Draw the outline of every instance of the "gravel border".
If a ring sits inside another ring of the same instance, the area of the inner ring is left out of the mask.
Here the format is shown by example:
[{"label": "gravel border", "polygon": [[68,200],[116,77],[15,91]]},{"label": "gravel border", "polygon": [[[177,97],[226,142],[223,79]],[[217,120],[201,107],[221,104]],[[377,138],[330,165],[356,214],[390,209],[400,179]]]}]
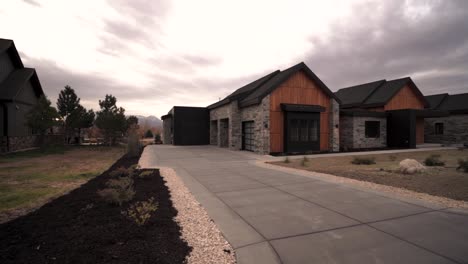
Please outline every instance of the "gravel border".
[{"label": "gravel border", "polygon": [[431,194],[421,193],[402,188],[400,188],[363,181],[337,176],[330,174],[321,173],[310,171],[293,168],[284,167],[280,165],[275,165],[262,161],[257,161],[256,165],[262,167],[280,171],[287,172],[313,178],[335,183],[346,184],[350,186],[354,186],[361,189],[369,189],[373,191],[395,196],[402,199],[414,199],[419,201],[432,203],[439,206],[468,209],[468,202],[466,201],[454,200],[449,198],[430,195]]},{"label": "gravel border", "polygon": [[170,193],[173,206],[177,209],[178,213],[174,220],[181,226],[182,237],[193,249],[186,259],[187,263],[195,264],[210,263],[216,264],[229,263],[236,263],[236,259],[234,249],[226,240],[213,221],[209,216],[205,210],[189,191],[180,178],[172,168],[160,168],[160,173],[165,181]]}]

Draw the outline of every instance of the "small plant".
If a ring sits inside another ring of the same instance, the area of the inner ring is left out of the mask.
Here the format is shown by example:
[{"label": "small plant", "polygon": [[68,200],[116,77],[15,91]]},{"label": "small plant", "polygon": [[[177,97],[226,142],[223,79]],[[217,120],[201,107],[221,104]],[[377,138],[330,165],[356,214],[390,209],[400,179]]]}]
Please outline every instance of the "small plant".
[{"label": "small plant", "polygon": [[307,163],[309,160],[305,155],[301,161],[301,166],[306,167],[307,165]]},{"label": "small plant", "polygon": [[457,170],[462,170],[464,172],[468,173],[468,159],[464,160],[463,159],[459,159],[458,161],[458,165]]},{"label": "small plant", "polygon": [[441,160],[440,159],[440,155],[437,154],[433,154],[431,155],[425,159],[424,164],[427,166],[444,166],[445,164],[445,162]]},{"label": "small plant", "polygon": [[397,158],[397,156],[395,155],[390,155],[389,158],[390,161],[395,161]]},{"label": "small plant", "polygon": [[153,173],[150,171],[145,171],[141,172],[138,176],[141,178],[145,178],[151,175]]},{"label": "small plant", "polygon": [[351,163],[357,165],[367,165],[376,164],[375,159],[374,157],[354,157]]},{"label": "small plant", "polygon": [[118,168],[109,173],[110,176],[114,178],[124,177],[128,176],[132,176],[134,171],[133,171],[132,167],[127,168],[121,167]]},{"label": "small plant", "polygon": [[290,161],[288,157],[286,157],[284,161],[284,163],[290,163]]},{"label": "small plant", "polygon": [[141,226],[145,224],[150,218],[152,213],[156,211],[158,208],[158,203],[154,201],[154,197],[152,197],[146,201],[140,201],[133,204],[125,211],[120,212],[126,216],[130,219],[134,221],[137,225]]},{"label": "small plant", "polygon": [[99,190],[98,193],[104,200],[112,204],[122,205],[122,203],[132,200],[135,194],[133,186],[133,180],[129,177],[119,177],[121,178],[107,180],[106,184],[107,188]]}]

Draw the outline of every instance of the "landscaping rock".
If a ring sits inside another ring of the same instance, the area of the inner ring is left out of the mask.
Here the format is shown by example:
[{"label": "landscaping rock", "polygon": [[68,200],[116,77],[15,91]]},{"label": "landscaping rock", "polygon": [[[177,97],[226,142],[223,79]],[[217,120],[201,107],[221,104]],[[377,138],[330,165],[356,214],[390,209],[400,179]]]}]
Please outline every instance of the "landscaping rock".
[{"label": "landscaping rock", "polygon": [[413,159],[405,159],[399,163],[399,169],[401,173],[408,174],[413,174],[423,172],[426,170],[426,167],[417,161]]}]

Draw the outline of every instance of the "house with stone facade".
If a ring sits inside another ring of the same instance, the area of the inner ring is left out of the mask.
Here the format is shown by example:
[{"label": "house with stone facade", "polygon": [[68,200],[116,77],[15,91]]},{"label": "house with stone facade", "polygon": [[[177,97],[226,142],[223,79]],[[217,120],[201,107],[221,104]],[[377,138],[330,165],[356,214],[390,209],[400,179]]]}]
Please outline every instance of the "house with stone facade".
[{"label": "house with stone facade", "polygon": [[0,140],[0,152],[8,152],[33,147],[35,143],[36,137],[31,130],[26,124],[25,116],[37,102],[40,96],[44,94],[38,77],[34,68],[25,68],[12,40],[0,39]]},{"label": "house with stone facade", "polygon": [[442,94],[437,94],[424,97],[430,103],[430,109],[447,112],[446,116],[427,118],[425,120],[424,136],[427,143],[452,144],[464,144],[468,143],[468,93],[450,95],[446,93]]},{"label": "house with stone facade", "polygon": [[[264,76],[238,89],[222,100],[206,107],[209,121],[209,144],[236,150],[247,150],[262,154],[277,153],[288,153],[327,152],[339,150],[338,126],[339,118],[339,100],[321,80],[302,62],[290,68],[282,71],[278,70]],[[178,122],[178,116],[170,113],[163,117],[163,127],[166,131],[172,126],[168,123]],[[194,133],[196,120],[184,128],[185,133]],[[164,136],[168,133],[165,143],[171,142],[169,132],[163,132]],[[199,121],[203,123],[204,117],[199,117]],[[195,137],[192,142],[199,140]]]},{"label": "house with stone facade", "polygon": [[[425,119],[438,118],[449,116],[447,111],[433,108],[410,77],[391,80],[381,80],[339,89],[335,94],[303,63],[300,63],[284,71],[276,70],[236,90],[225,98],[207,107],[207,111],[196,119],[192,118],[183,118],[183,114],[176,115],[173,108],[164,118],[165,143],[177,144],[173,139],[177,133],[173,131],[177,122],[187,123],[183,129],[178,129],[188,138],[187,133],[193,133],[197,130],[204,131],[195,125],[208,119],[209,144],[235,150],[246,150],[262,154],[331,152],[370,149],[399,148],[413,148],[425,142]],[[195,143],[207,138],[201,133],[197,133],[199,138],[192,136],[184,144]]]},{"label": "house with stone facade", "polygon": [[381,148],[415,148],[417,144],[422,144],[425,142],[424,135],[424,118],[443,116],[447,114],[442,111],[431,110],[429,102],[424,96],[409,76],[401,79],[389,80],[380,80],[376,81],[340,89],[335,93],[342,103],[340,106],[340,146],[342,150],[376,149]]}]

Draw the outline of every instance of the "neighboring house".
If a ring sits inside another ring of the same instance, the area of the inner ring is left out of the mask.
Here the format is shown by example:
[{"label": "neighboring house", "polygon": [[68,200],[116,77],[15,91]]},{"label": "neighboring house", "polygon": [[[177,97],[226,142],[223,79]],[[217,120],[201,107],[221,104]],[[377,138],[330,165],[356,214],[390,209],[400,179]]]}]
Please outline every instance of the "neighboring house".
[{"label": "neighboring house", "polygon": [[367,83],[345,88],[339,90],[335,93],[337,97],[341,99],[340,112],[340,147],[344,150],[350,150],[380,148],[415,148],[417,144],[422,144],[425,142],[424,137],[424,118],[436,116],[444,116],[444,112],[429,110],[429,103],[415,84],[409,77],[389,81],[383,80]]},{"label": "neighboring house", "polygon": [[26,126],[25,114],[36,104],[39,97],[44,94],[35,69],[29,68],[25,68],[12,40],[0,39],[0,136],[1,140],[0,145],[0,152],[8,152],[33,147],[35,143],[36,138],[30,128]]},{"label": "neighboring house", "polygon": [[192,107],[174,106],[167,115],[162,116],[163,124],[163,132],[162,139],[164,144],[185,145],[205,145],[209,144],[209,112],[207,108],[203,107]]},{"label": "neighboring house", "polygon": [[[262,154],[275,153],[320,152],[339,151],[339,134],[338,129],[339,115],[339,100],[329,89],[303,62],[286,70],[273,72],[240,88],[222,100],[207,107],[209,115],[209,144],[236,150],[247,150]],[[170,135],[168,131],[172,126],[174,139],[172,143],[177,144],[174,136],[178,134],[176,125],[170,125],[179,122],[185,123],[190,120],[192,125],[188,124],[182,132],[184,138],[195,131],[196,119],[184,119],[173,113],[162,117],[165,142],[170,142]],[[204,122],[201,118],[197,122]]]},{"label": "neighboring house", "polygon": [[468,143],[468,93],[451,95],[446,93],[444,94],[439,94],[426,96],[426,99],[429,103],[431,109],[448,112],[448,115],[444,117],[430,118],[425,119],[425,138],[427,143],[454,144]]}]

